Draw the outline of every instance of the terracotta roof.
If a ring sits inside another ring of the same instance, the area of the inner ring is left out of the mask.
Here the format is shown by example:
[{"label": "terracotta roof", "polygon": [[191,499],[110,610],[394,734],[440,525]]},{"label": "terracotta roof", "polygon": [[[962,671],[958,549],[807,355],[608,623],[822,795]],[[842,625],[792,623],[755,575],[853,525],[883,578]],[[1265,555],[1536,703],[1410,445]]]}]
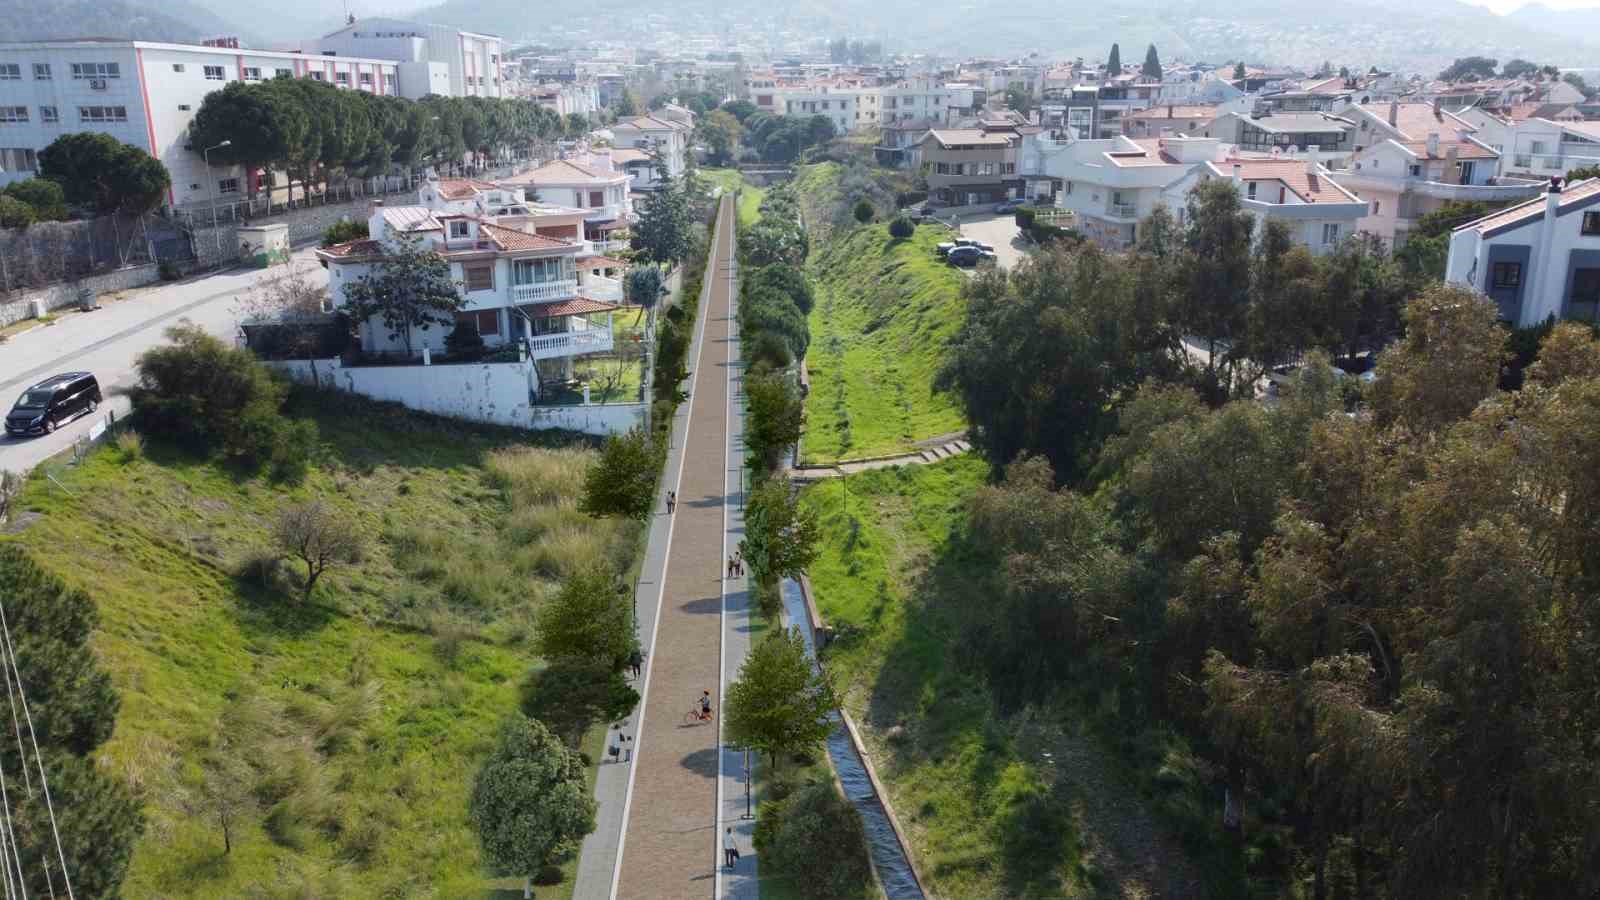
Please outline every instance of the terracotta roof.
[{"label": "terracotta roof", "polygon": [[588,270],[610,268],[626,268],[628,263],[608,256],[589,256],[578,258],[577,263],[578,267]]},{"label": "terracotta roof", "polygon": [[1229,159],[1221,162],[1207,162],[1208,169],[1218,177],[1231,178],[1234,165],[1238,166],[1241,179],[1247,181],[1278,181],[1305,203],[1360,203],[1359,198],[1329,178],[1327,170],[1319,168],[1316,174],[1309,173],[1305,159],[1279,160]]},{"label": "terracotta roof", "polygon": [[536,312],[540,317],[553,317],[577,315],[612,311],[621,308],[617,305],[580,296],[577,298],[537,305]]},{"label": "terracotta roof", "polygon": [[[1461,130],[1476,131],[1475,127],[1441,108],[1437,113],[1431,103],[1399,103],[1394,105],[1395,121],[1393,127],[1410,140],[1425,140],[1428,133],[1436,133],[1443,137]],[[1355,105],[1372,118],[1387,125],[1389,120],[1389,104]]]},{"label": "terracotta roof", "polygon": [[1204,105],[1188,106],[1172,105],[1170,106],[1154,106],[1123,116],[1123,120],[1134,119],[1146,120],[1163,119],[1194,119],[1215,118],[1218,114],[1216,105]]},{"label": "terracotta roof", "polygon": [[1456,149],[1456,159],[1499,159],[1499,154],[1492,150],[1473,141],[1441,140],[1437,143],[1436,152],[1430,155],[1428,151],[1426,141],[1395,141],[1417,158],[1430,159],[1448,159],[1451,147]]},{"label": "terracotta roof", "polygon": [[1351,89],[1345,87],[1345,79],[1335,76],[1320,81],[1303,85],[1301,90],[1308,93],[1331,94],[1341,93]]},{"label": "terracotta roof", "polygon": [[620,119],[612,128],[628,127],[640,130],[659,130],[663,129],[678,130],[687,130],[691,127],[688,124],[660,118],[653,115],[645,115]]},{"label": "terracotta roof", "polygon": [[602,172],[586,165],[568,160],[554,160],[535,169],[507,180],[507,184],[564,184],[602,182],[610,183],[627,177],[626,173],[618,172]]},{"label": "terracotta roof", "polygon": [[380,242],[373,239],[360,239],[318,249],[320,254],[335,258],[346,258],[382,255],[382,246]]},{"label": "terracotta roof", "polygon": [[536,250],[570,248],[576,246],[567,241],[482,222],[479,227],[481,232],[485,235],[502,250],[514,251],[521,250]]},{"label": "terracotta roof", "polygon": [[[1485,234],[1489,232],[1543,216],[1546,193],[1539,196],[1458,227],[1455,231],[1476,230]],[[1561,193],[1557,211],[1600,194],[1600,178],[1590,178],[1565,187]]]},{"label": "terracotta roof", "polygon": [[624,164],[651,160],[651,155],[637,148],[614,148],[611,152],[612,159],[614,164]]},{"label": "terracotta roof", "polygon": [[470,198],[481,191],[497,189],[495,185],[485,182],[468,179],[464,180],[443,180],[438,183],[438,192],[441,198],[448,200],[457,200]]}]

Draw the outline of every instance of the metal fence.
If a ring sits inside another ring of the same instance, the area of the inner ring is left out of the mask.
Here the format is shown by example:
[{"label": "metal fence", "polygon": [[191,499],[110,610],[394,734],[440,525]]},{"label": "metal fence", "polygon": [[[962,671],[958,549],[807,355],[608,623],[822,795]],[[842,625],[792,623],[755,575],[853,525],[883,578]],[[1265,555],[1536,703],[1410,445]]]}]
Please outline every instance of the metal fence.
[{"label": "metal fence", "polygon": [[121,268],[155,262],[188,260],[192,256],[189,242],[173,221],[153,215],[127,216],[118,214],[77,221],[37,223],[26,228],[0,232],[0,291],[31,290]]}]

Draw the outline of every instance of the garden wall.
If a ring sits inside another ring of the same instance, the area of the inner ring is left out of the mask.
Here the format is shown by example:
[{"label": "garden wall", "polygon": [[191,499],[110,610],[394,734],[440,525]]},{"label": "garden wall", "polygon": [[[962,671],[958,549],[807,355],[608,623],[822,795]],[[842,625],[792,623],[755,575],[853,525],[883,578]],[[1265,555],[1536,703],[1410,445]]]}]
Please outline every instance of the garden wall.
[{"label": "garden wall", "polygon": [[104,274],[84,277],[77,283],[64,282],[21,293],[14,299],[0,302],[0,328],[34,316],[33,300],[43,300],[44,313],[77,304],[80,286],[98,293],[119,291],[151,284],[159,279],[158,265],[146,264],[116,270]]}]

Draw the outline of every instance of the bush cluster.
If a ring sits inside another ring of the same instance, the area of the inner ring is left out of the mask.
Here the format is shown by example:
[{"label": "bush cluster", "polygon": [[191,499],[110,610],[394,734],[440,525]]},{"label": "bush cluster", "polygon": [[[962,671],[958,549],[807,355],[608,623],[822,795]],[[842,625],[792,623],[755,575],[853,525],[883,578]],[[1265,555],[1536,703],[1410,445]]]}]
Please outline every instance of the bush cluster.
[{"label": "bush cluster", "polygon": [[834,898],[859,896],[871,882],[870,862],[866,849],[866,835],[859,812],[839,793],[831,782],[819,781],[807,785],[786,798],[762,804],[752,842],[764,866],[788,876],[802,895],[809,898]]}]

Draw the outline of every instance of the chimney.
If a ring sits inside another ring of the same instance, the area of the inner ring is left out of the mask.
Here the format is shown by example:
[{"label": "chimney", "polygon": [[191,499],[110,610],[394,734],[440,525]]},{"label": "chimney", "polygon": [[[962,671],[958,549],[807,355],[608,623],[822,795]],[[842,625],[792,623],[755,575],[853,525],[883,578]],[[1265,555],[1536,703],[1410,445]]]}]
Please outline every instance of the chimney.
[{"label": "chimney", "polygon": [[1398,103],[1398,99],[1392,99],[1389,106],[1388,116],[1387,120],[1390,127],[1397,127]]},{"label": "chimney", "polygon": [[1305,160],[1306,162],[1306,174],[1313,177],[1317,175],[1320,167],[1320,145],[1310,145],[1307,149]]},{"label": "chimney", "polygon": [[1232,167],[1231,180],[1236,189],[1240,187],[1242,183],[1242,166],[1238,163],[1234,163]]},{"label": "chimney", "polygon": [[1547,229],[1553,227],[1561,197],[1562,187],[1562,179],[1557,176],[1552,176],[1546,193],[1544,218]]},{"label": "chimney", "polygon": [[1437,132],[1429,132],[1426,137],[1426,141],[1425,145],[1428,158],[1433,158],[1437,156],[1439,147],[1439,136]]},{"label": "chimney", "polygon": [[1459,152],[1459,144],[1453,142],[1446,150],[1446,161],[1444,177],[1446,183],[1455,184],[1461,184],[1458,173],[1457,160]]},{"label": "chimney", "polygon": [[1436,119],[1441,118],[1441,113],[1442,101],[1440,97],[1435,96],[1432,103],[1432,110],[1433,114]]}]

